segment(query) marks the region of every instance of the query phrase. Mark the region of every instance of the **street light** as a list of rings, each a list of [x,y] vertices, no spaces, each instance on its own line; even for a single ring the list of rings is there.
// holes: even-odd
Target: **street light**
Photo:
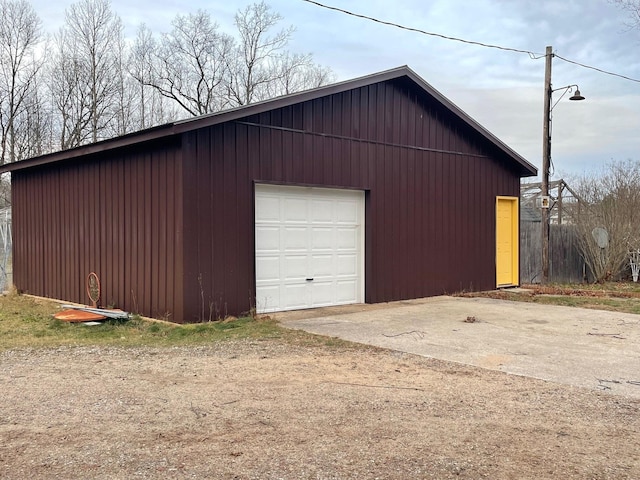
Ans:
[[[551,46],[546,46],[544,104],[542,170],[541,194],[542,206],[542,277],[541,281],[543,284],[548,282],[549,276],[549,228],[550,218],[549,211],[551,207],[549,199],[549,174],[551,154],[551,111],[567,92],[573,92],[573,87],[576,87],[575,91],[569,100],[577,101],[586,99],[581,94],[577,85],[570,85],[557,89],[552,89],[551,82],[552,57],[554,56]],[[551,106],[552,95],[554,91],[564,90],[560,98]]]

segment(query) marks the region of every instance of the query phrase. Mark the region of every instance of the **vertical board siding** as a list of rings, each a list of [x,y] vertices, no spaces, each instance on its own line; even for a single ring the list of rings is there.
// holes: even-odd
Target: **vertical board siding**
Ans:
[[[180,322],[203,321],[252,310],[255,300],[254,183],[271,183],[356,189],[365,190],[365,301],[373,303],[495,287],[495,197],[518,195],[521,166],[409,81],[399,79],[373,84],[257,114],[235,121],[191,130],[164,141],[119,149],[97,156],[15,171],[12,176],[14,203],[14,282],[19,289],[33,294],[86,303],[85,278],[93,270],[102,280],[103,304]]]
[[[218,314],[236,314],[249,311],[253,306],[255,291],[254,267],[253,184],[262,182],[358,189],[365,190],[365,299],[373,303],[472,290],[495,289],[495,197],[499,195],[518,196],[519,176],[510,159],[500,156],[484,142],[475,140],[469,128],[422,97],[391,82],[372,85],[247,118],[245,122],[232,122],[189,133],[185,145],[194,144],[184,155],[198,151],[193,167],[198,173],[198,187],[188,199],[199,218],[184,216],[194,237],[186,240],[185,250],[194,257],[185,269],[185,289],[201,291],[207,317],[210,307]],[[202,309],[186,305],[186,321],[202,321]],[[210,272],[199,285],[196,280],[203,272]],[[433,148],[444,151],[430,151],[414,147]]]
[[[181,167],[175,156],[180,151],[166,142],[156,148],[130,152],[108,158],[96,158],[81,162],[61,163],[51,167],[13,172],[12,187],[15,200],[13,216],[16,244],[14,251],[15,274],[14,283],[18,289],[32,294],[86,304],[90,302],[85,289],[86,276],[92,271],[98,273],[102,289],[101,304],[156,317],[182,316],[181,283],[174,280],[180,276],[182,262],[181,235]]]

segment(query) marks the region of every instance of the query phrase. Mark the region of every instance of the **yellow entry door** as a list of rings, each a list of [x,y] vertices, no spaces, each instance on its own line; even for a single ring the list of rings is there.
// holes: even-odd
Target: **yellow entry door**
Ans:
[[[506,197],[498,196],[496,202],[496,283],[498,287],[518,285],[519,281],[519,234],[518,201],[518,197]]]

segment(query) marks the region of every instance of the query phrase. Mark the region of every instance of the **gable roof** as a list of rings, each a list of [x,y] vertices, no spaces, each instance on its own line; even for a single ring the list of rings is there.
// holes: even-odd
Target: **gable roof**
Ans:
[[[434,99],[513,160],[518,165],[523,176],[532,176],[537,174],[537,169],[523,157],[513,150],[439,92],[407,66],[402,66],[396,68],[362,77],[283,96],[214,113],[177,121],[94,143],[48,154],[16,162],[0,165],[0,173],[15,171],[110,150],[183,133],[197,129],[231,121],[272,110],[374,84],[402,78],[408,78],[420,89]]]

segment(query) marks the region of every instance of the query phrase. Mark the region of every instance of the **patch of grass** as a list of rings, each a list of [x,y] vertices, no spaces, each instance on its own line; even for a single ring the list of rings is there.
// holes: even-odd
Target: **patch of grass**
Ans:
[[[280,327],[277,321],[268,317],[262,318],[247,317],[226,321],[182,325],[152,321],[133,315],[129,321],[108,321],[96,326],[89,326],[57,320],[52,316],[61,309],[58,303],[45,299],[12,293],[6,296],[0,296],[0,350],[25,347],[42,348],[68,345],[125,346],[129,347],[144,346],[168,347],[173,346],[203,345],[235,339],[248,339],[278,341],[294,345],[308,347],[326,347],[340,349],[352,348],[359,349],[368,347],[338,339]]]
[[[526,285],[525,289],[511,290],[507,289],[485,292],[465,293],[460,296],[494,298],[515,301],[595,309],[627,313],[640,314],[640,287],[637,283],[621,282],[609,282],[604,284],[552,284],[543,286],[535,285]]]
[[[246,317],[227,322],[214,322],[199,324],[178,325],[167,323],[149,321],[135,315],[129,321],[107,321],[97,326],[89,326],[61,321],[53,318],[53,314],[60,310],[58,302],[23,295],[11,294],[6,296],[0,296],[0,346],[2,350],[20,347],[48,347],[66,345],[161,346],[188,345],[207,344],[232,339],[255,338],[277,338],[297,342],[302,333],[280,328],[275,320],[261,320]]]
[[[619,282],[590,283],[578,284],[552,284],[548,287],[559,289],[573,289],[586,292],[602,292],[614,295],[617,293],[640,294],[640,282],[626,282],[623,281]]]
[[[304,347],[318,346],[341,349],[350,348],[368,348],[361,345],[331,337],[315,335],[300,331],[281,328],[275,320],[268,318],[262,320],[249,317],[228,321],[181,325],[149,321],[134,315],[130,320],[105,322],[98,326],[88,326],[60,321],[53,318],[53,314],[60,310],[57,302],[13,293],[6,296],[0,296],[0,350],[23,347],[50,347],[66,345],[161,346],[200,345],[235,339],[275,340]],[[459,296],[496,298],[507,300],[615,311],[627,313],[640,314],[640,285],[634,283],[612,282],[606,284],[588,285],[547,285],[515,290],[506,289],[487,292],[464,293]]]

